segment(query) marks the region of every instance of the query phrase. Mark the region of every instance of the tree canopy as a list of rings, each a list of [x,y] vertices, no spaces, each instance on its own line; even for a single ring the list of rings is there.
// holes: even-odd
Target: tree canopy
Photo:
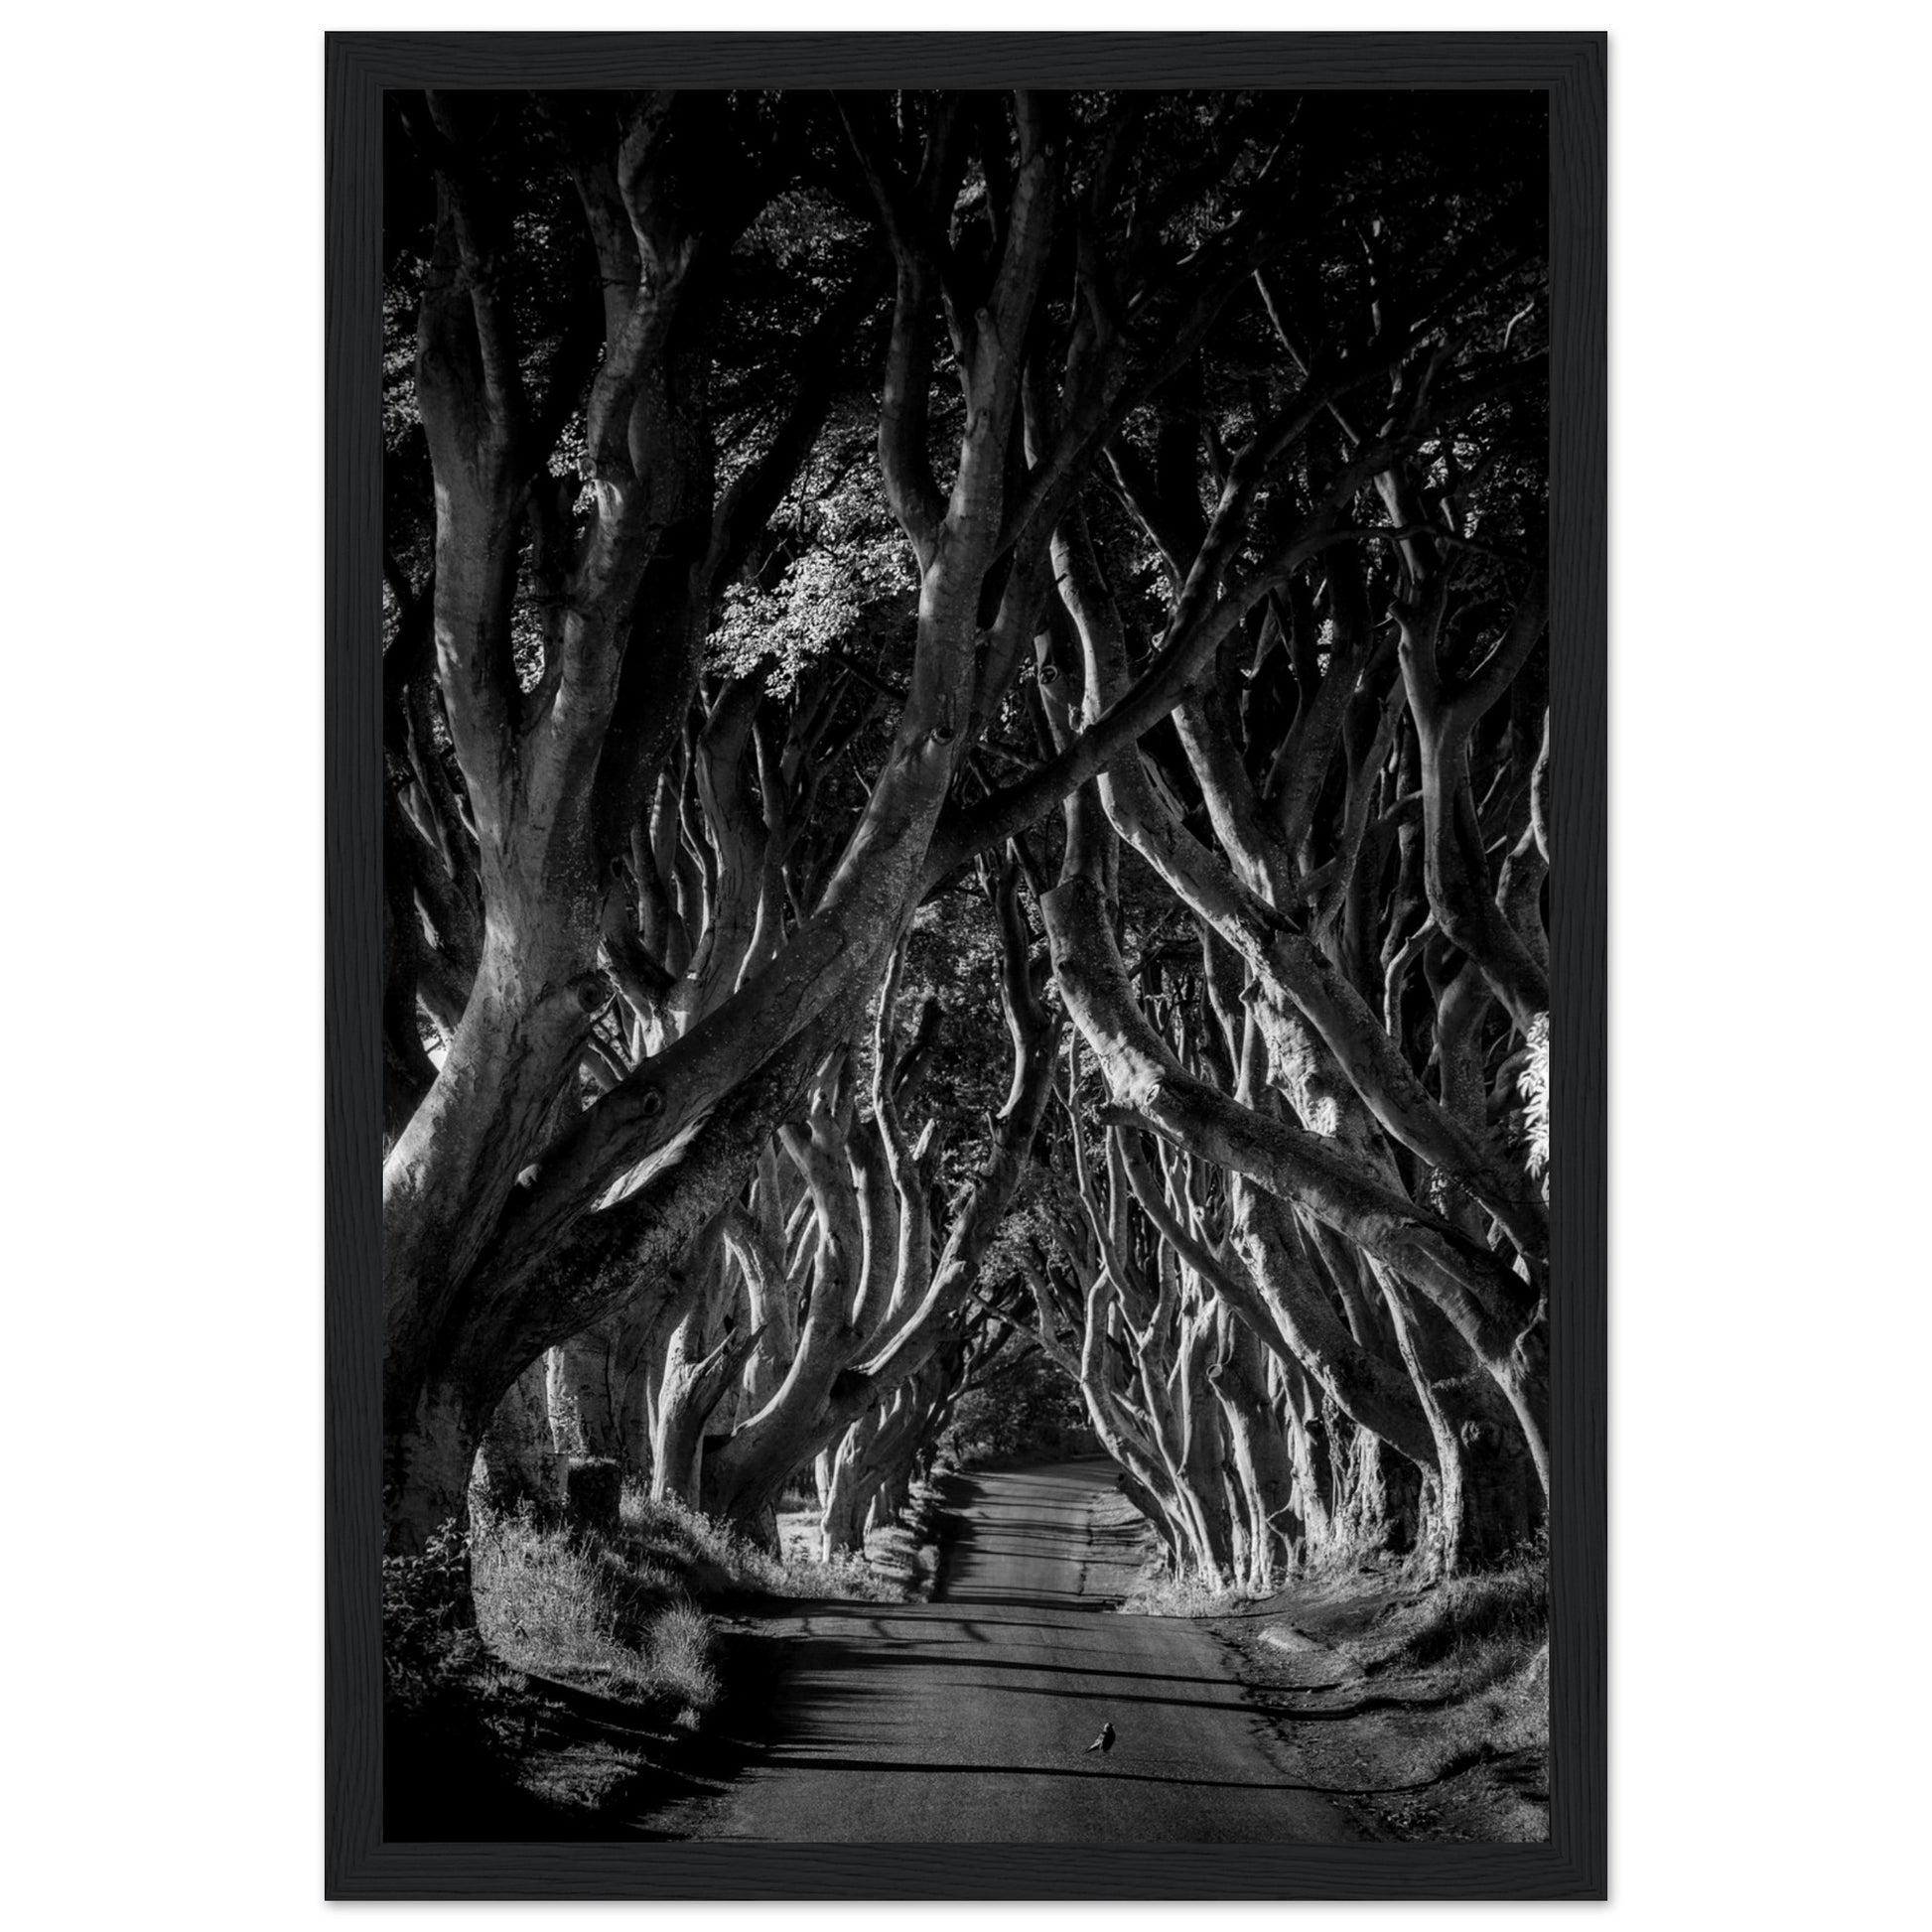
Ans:
[[[391,1535],[411,1548],[462,1507],[479,1445],[537,1400],[656,1484],[757,1528],[800,1469],[818,1465],[829,1538],[847,1540],[967,1390],[1023,1358],[1058,1373],[1181,1564],[1262,1575],[1333,1537],[1409,1537],[1450,1560],[1531,1526],[1547,1481],[1548,782],[1546,138],[1536,95],[1015,92],[396,95],[388,111],[385,218],[385,1403]]]

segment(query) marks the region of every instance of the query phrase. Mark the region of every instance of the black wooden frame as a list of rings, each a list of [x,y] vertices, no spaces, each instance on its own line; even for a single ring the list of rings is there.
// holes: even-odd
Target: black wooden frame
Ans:
[[[1600,33],[1282,35],[329,35],[326,49],[327,1892],[331,1898],[1601,1898],[1606,1896],[1606,41]],[[389,87],[1012,85],[1548,89],[1552,122],[1553,1275],[1551,1840],[1543,1846],[383,1844],[380,1787],[380,163],[382,90]]]

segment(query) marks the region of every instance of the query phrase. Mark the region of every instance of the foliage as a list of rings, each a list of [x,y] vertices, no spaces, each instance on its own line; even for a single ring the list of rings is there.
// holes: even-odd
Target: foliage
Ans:
[[[716,1625],[699,1598],[737,1591],[801,1598],[840,1597],[888,1601],[901,1594],[856,1560],[774,1559],[727,1527],[676,1503],[652,1500],[634,1485],[624,1494],[621,1529],[614,1535],[557,1526],[525,1504],[497,1513],[474,1497],[469,1532],[453,1522],[435,1534],[420,1557],[386,1559],[383,1566],[384,1659],[389,1706],[399,1740],[438,1764],[463,1760],[472,1776],[502,1781],[518,1753],[517,1734],[534,1692],[515,1672],[662,1711],[686,1728],[697,1728],[721,1696]],[[603,1788],[622,1765],[592,1778]]]
[[[452,1519],[433,1534],[420,1556],[385,1556],[382,1566],[383,1656],[388,1694],[406,1700],[421,1700],[475,1659],[476,1638],[469,1622],[469,1536],[464,1526]]]
[[[985,1380],[959,1397],[945,1440],[947,1448],[961,1465],[1024,1455],[1055,1455],[1089,1449],[1091,1441],[1077,1391],[1056,1373],[1035,1344],[1027,1343],[1000,1356],[986,1372]]]
[[[1533,1276],[1543,1244],[1521,1180],[1518,1097],[1547,1151],[1547,1060],[1517,1047],[1532,1000],[1494,993],[1495,959],[1538,953],[1539,862],[1524,844],[1548,671],[1540,621],[1503,651],[1543,550],[1545,123],[1530,97],[1339,99],[1264,92],[856,97],[755,92],[395,97],[385,247],[386,1120],[420,1185],[394,1191],[395,1289],[422,1316],[393,1324],[392,1413],[450,1361],[487,1398],[506,1372],[620,1314],[636,1282],[667,1279],[714,1215],[743,1210],[765,1249],[706,1273],[701,1307],[640,1300],[713,1361],[759,1285],[756,1354],[738,1385],[796,1398],[751,1411],[705,1387],[727,1429],[698,1493],[758,1524],[791,1461],[820,1453],[918,1357],[966,1454],[1057,1443],[1083,1418],[1042,1357],[1115,1379],[1123,1427],[1158,1441],[1164,1404],[1210,1434],[1221,1375],[1286,1430],[1290,1361],[1244,1368],[1228,1321],[1233,1182],[1180,1130],[1149,1169],[1198,1242],[1186,1267],[1130,1195],[1113,1103],[1130,1088],[1094,1027],[1064,1064],[1066,1121],[999,1116],[1015,1060],[993,982],[1030,947],[1035,992],[1009,1009],[1051,1037],[1040,929],[1055,873],[1090,867],[1143,1018],[1231,1120],[1340,1140],[1377,1177],[1382,1267],[1432,1242],[1427,1268],[1483,1272],[1494,1205]],[[804,1114],[855,1174],[877,1153],[941,1249],[970,1226],[971,1250],[889,1352],[786,1376],[799,1324],[854,1301],[829,1190],[804,1221],[786,1134]],[[1282,1194],[1330,1327],[1398,1392],[1374,1410],[1420,1466],[1428,1438],[1376,1278],[1347,1246],[1369,1222],[1301,1171]],[[1108,771],[1151,801],[1078,856],[1053,793],[1056,747],[1156,663],[1179,710],[1142,715]],[[526,1545],[514,1586],[556,1646],[649,1648],[605,1587],[608,1555],[637,1590],[656,1555]],[[907,922],[896,1033],[920,1037],[901,1112],[914,1176],[875,1119],[867,1001]],[[1424,1333],[1445,1387],[1520,1333],[1514,1274],[1480,1336]],[[654,1516],[634,1526],[741,1580],[767,1561]],[[1464,689],[1492,653],[1508,661],[1444,756],[1433,691]],[[1068,1347],[1103,1260],[1119,1294],[1091,1350]],[[1068,1259],[1104,1184],[1122,1255]],[[555,970],[592,1025],[520,1010]],[[1492,859],[1523,852],[1500,940]],[[532,1043],[478,1082],[464,1063],[503,1037]],[[475,1122],[420,1103],[435,1083],[477,1097]],[[1016,1349],[1004,1321],[1038,1295],[1044,1329]],[[484,934],[534,970],[483,975]],[[1017,1185],[1022,1230],[980,1247]],[[1000,1177],[997,1206],[962,1218],[980,1176]],[[1030,820],[998,809],[1017,772]],[[1197,1468],[1227,1466],[1203,1432]]]
[[[1550,1019],[1546,1013],[1531,1024],[1528,1040],[1528,1056],[1519,1077],[1519,1088],[1524,1104],[1528,1145],[1526,1158],[1529,1172],[1534,1174],[1544,1173],[1548,1168],[1550,1147]]]
[[[820,537],[784,568],[774,588],[766,590],[754,583],[737,583],[726,590],[721,617],[708,644],[712,668],[739,678],[767,663],[766,688],[774,699],[790,695],[803,669],[832,655],[863,652],[869,629],[909,614],[904,547],[895,535],[862,533]]]

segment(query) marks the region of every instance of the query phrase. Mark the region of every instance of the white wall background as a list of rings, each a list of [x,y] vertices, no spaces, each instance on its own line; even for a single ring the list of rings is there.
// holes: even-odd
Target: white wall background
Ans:
[[[6,1627],[0,1652],[0,1882],[19,1924],[275,1928],[315,1922],[321,1906],[321,33],[325,27],[890,27],[916,23],[885,7],[711,4],[698,15],[581,0],[563,13],[487,0],[320,8],[310,2],[22,7],[0,40],[0,785],[5,785]],[[1908,1849],[1924,1836],[1927,504],[1924,17],[1904,7],[1486,1],[1479,9],[1385,6],[1370,16],[1292,0],[1204,7],[989,1],[929,24],[1012,28],[1608,27],[1612,33],[1613,1917],[1640,1926],[1921,1924]],[[1154,1920],[1161,1907],[1002,1909],[1005,1924]],[[436,1908],[439,1925],[563,1922],[565,1907]],[[1297,1908],[1297,1924],[1379,1925],[1409,1907]],[[659,1908],[654,1925],[776,1920],[752,1908]],[[1513,1926],[1575,1921],[1559,1907],[1508,1908]],[[410,1908],[354,1908],[357,1923],[400,1922]],[[992,1908],[916,1908],[953,1925]]]

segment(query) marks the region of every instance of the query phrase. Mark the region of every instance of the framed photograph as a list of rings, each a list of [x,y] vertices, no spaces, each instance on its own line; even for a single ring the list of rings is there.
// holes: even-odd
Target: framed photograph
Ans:
[[[1601,35],[339,35],[327,42],[328,1894],[345,1898],[1602,1898],[1605,1894],[1605,44]]]

